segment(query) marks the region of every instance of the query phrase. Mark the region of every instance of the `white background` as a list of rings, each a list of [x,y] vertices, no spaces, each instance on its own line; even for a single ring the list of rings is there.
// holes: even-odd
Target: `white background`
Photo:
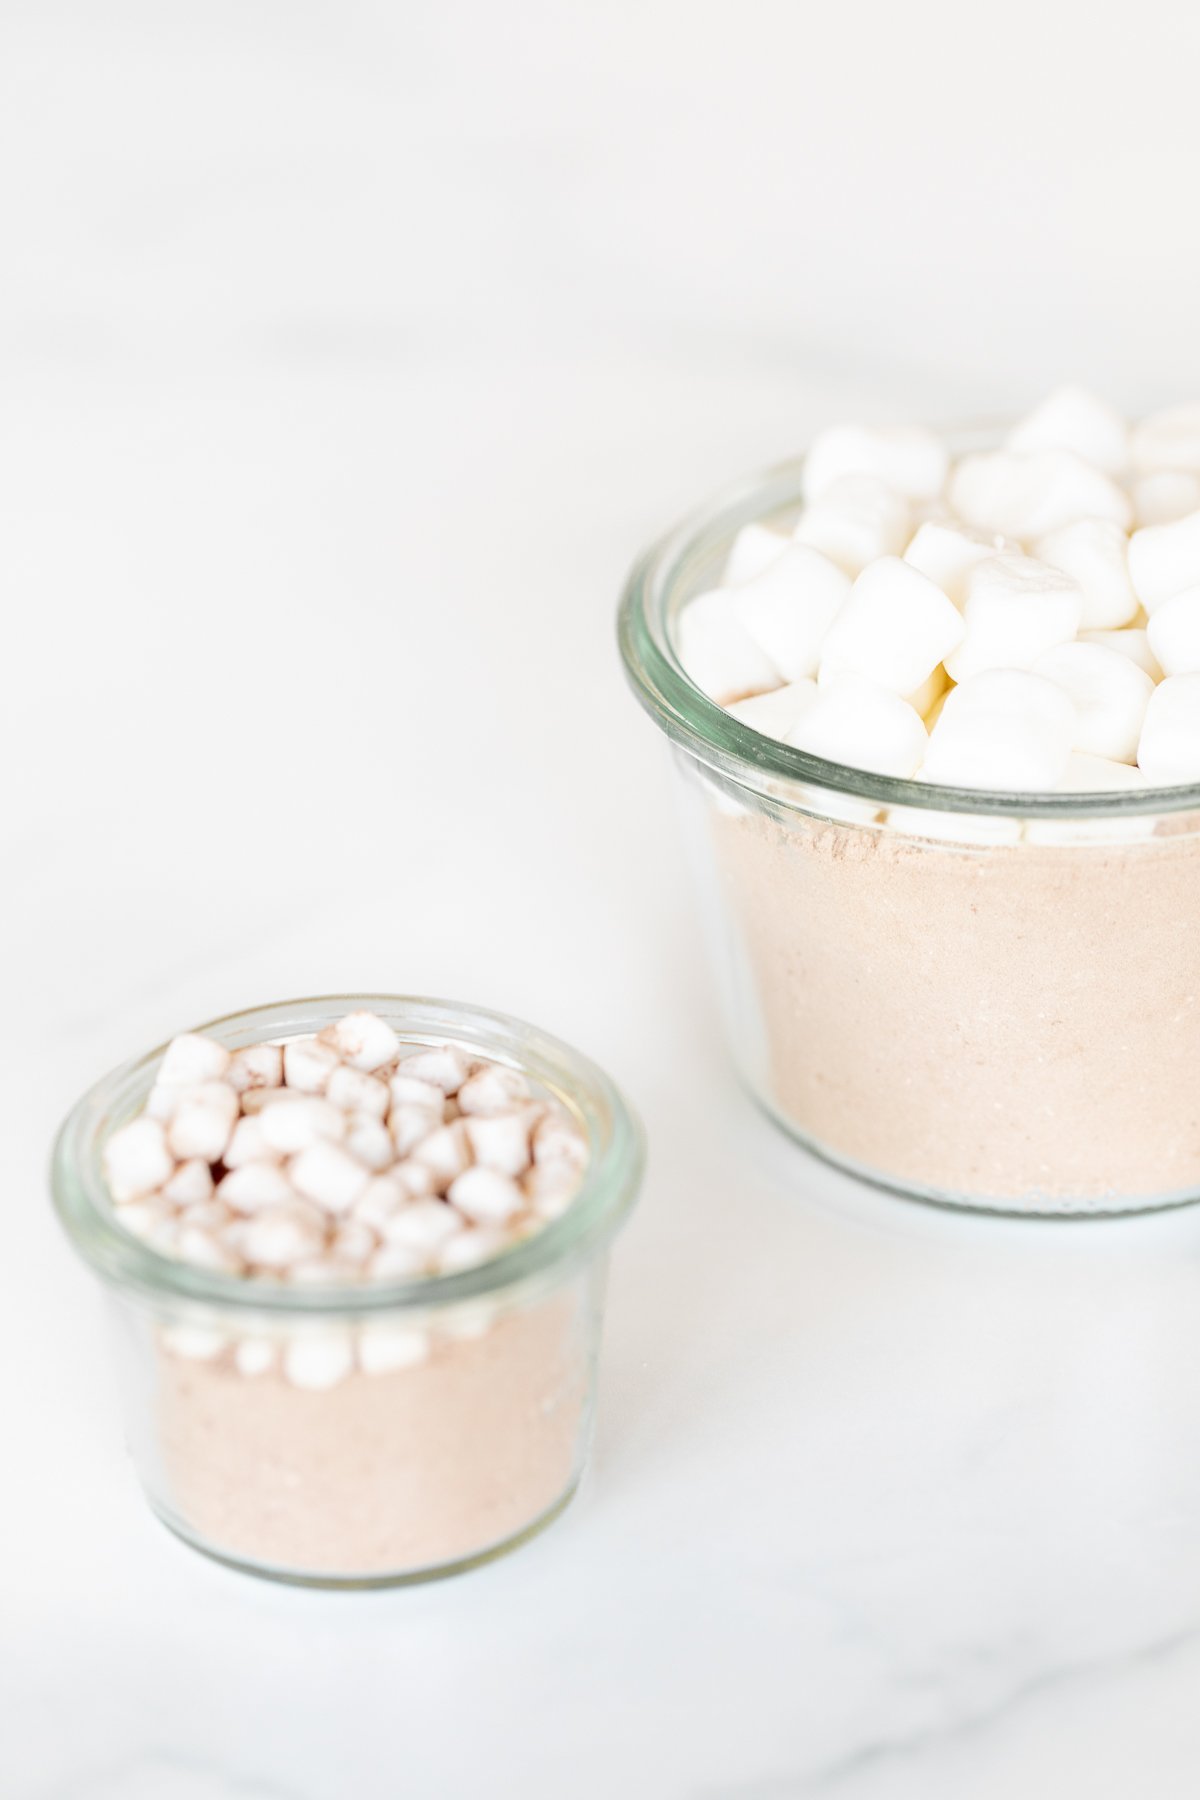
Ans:
[[[1020,0],[998,11],[947,4],[437,3],[3,4],[0,12],[0,600],[3,610],[6,1231],[0,1269],[4,1454],[0,1467],[0,1790],[7,1800],[466,1800],[493,1793],[544,1800],[951,1800],[1191,1798],[1200,1746],[1200,1221],[1023,1228],[941,1218],[859,1191],[780,1145],[732,1088],[701,963],[661,746],[622,688],[611,635],[618,583],[639,546],[714,484],[792,450],[836,415],[945,417],[1021,407],[1057,378],[1085,379],[1130,408],[1196,395],[1198,11],[1158,0],[1124,11]],[[450,994],[526,1014],[592,1052],[627,1086],[651,1129],[651,1176],[615,1266],[595,1474],[575,1509],[522,1555],[447,1586],[364,1598],[291,1594],[237,1579],[176,1547],[144,1511],[122,1451],[95,1293],[51,1221],[42,1172],[53,1127],[81,1088],[124,1056],[211,1014],[285,994],[365,987]]]

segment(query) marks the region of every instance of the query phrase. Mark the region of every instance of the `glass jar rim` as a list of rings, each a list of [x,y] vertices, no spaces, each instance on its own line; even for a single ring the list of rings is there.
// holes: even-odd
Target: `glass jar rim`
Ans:
[[[767,737],[739,721],[699,689],[684,670],[672,641],[671,618],[692,573],[743,526],[795,508],[802,499],[804,458],[802,454],[730,484],[651,545],[635,562],[622,593],[618,617],[618,642],[626,674],[638,700],[669,738],[710,768],[739,784],[808,810],[802,789],[817,789],[886,806],[931,812],[1069,819],[1112,818],[1182,812],[1200,808],[1200,783],[1096,793],[1047,793],[960,788],[878,774],[833,762]],[[968,439],[968,448],[996,441],[997,426],[959,427],[951,436]]]
[[[523,1021],[492,1010],[421,996],[353,994],[302,998],[230,1013],[192,1028],[233,1048],[315,1033],[353,1009],[377,1011],[412,1045],[454,1042],[522,1070],[564,1103],[587,1137],[589,1156],[582,1185],[563,1214],[509,1251],[464,1271],[366,1284],[306,1288],[260,1283],[202,1268],[161,1255],[118,1224],[104,1178],[100,1152],[108,1135],[135,1114],[148,1093],[166,1048],[164,1044],[118,1067],[88,1090],[74,1106],[58,1132],[51,1159],[50,1184],[55,1208],[76,1250],[104,1282],[148,1300],[181,1302],[266,1316],[368,1315],[427,1311],[531,1286],[544,1277],[556,1278],[599,1250],[620,1225],[636,1199],[645,1161],[645,1138],[640,1122],[614,1083],[596,1064],[558,1039]]]

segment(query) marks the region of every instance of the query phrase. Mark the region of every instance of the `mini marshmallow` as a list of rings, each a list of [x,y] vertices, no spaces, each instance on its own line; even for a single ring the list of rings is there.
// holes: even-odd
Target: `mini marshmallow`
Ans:
[[[340,1288],[359,1284],[365,1279],[366,1271],[362,1265],[340,1261],[326,1249],[316,1256],[298,1260],[281,1272],[280,1278],[295,1286],[314,1288]]]
[[[727,587],[736,586],[762,573],[787,547],[790,541],[789,537],[758,522],[750,522],[738,532],[731,547],[725,568],[722,586]]]
[[[214,1198],[206,1201],[197,1202],[184,1206],[179,1215],[179,1226],[195,1227],[211,1233],[223,1231],[234,1219],[234,1215],[224,1203]]]
[[[237,1342],[234,1352],[235,1365],[241,1375],[250,1378],[267,1373],[274,1365],[276,1357],[276,1346],[269,1337],[244,1337]]]
[[[426,1255],[431,1254],[464,1229],[463,1220],[452,1206],[436,1199],[412,1201],[383,1223],[384,1242],[402,1245]]]
[[[948,469],[948,451],[934,433],[919,427],[867,427],[849,424],[830,427],[817,435],[804,461],[804,489],[807,500],[816,499],[843,477],[861,475],[874,477],[908,500],[929,501],[941,495]]]
[[[271,1151],[291,1155],[307,1149],[321,1141],[340,1142],[348,1129],[345,1114],[327,1098],[306,1095],[292,1104],[268,1106],[255,1118],[262,1140]]]
[[[440,1115],[445,1101],[445,1095],[441,1087],[405,1073],[403,1068],[389,1079],[389,1087],[392,1105],[411,1104],[434,1110]]]
[[[1075,707],[1064,689],[1040,676],[1015,669],[992,669],[968,678],[948,694],[940,718],[930,738],[921,779],[959,787],[1025,792],[1053,790],[1067,767],[1075,731]]]
[[[531,1158],[530,1121],[525,1110],[489,1116],[471,1116],[467,1118],[465,1127],[474,1162],[509,1176],[519,1176],[528,1168]]]
[[[816,550],[802,543],[794,543],[765,571],[739,588],[736,598],[736,617],[785,683],[816,675],[825,636],[850,592],[850,580],[840,567]]]
[[[1173,522],[1200,509],[1200,475],[1185,470],[1162,470],[1136,478],[1131,490],[1137,525],[1144,526]]]
[[[346,1151],[370,1170],[377,1172],[387,1169],[394,1159],[395,1147],[388,1129],[379,1119],[366,1115],[360,1115],[351,1121],[344,1143]]]
[[[1175,595],[1200,583],[1200,510],[1170,523],[1146,527],[1134,532],[1129,541],[1128,556],[1130,574],[1135,592],[1151,616],[1158,606]]]
[[[484,1226],[477,1226],[449,1240],[438,1253],[437,1264],[440,1274],[450,1274],[464,1272],[496,1257],[510,1246],[502,1231]]]
[[[169,1086],[193,1086],[204,1082],[221,1080],[228,1068],[231,1060],[229,1051],[217,1042],[200,1034],[186,1033],[174,1038],[166,1049],[157,1076],[157,1082]]]
[[[324,1093],[331,1075],[338,1066],[339,1059],[336,1053],[326,1045],[314,1039],[298,1039],[283,1045],[283,1058],[285,1081],[290,1088],[306,1093],[317,1094]]]
[[[353,1341],[349,1333],[327,1329],[318,1332],[307,1332],[292,1339],[284,1348],[282,1362],[283,1376],[293,1386],[305,1391],[321,1392],[330,1390],[352,1373],[354,1366]]]
[[[431,1170],[438,1185],[444,1189],[470,1165],[470,1148],[463,1121],[457,1120],[432,1132],[419,1143],[414,1152],[414,1158]]]
[[[687,674],[702,692],[721,704],[779,685],[780,673],[742,622],[739,602],[745,588],[712,590],[691,600],[680,615],[677,631],[679,661]]]
[[[268,1043],[260,1043],[243,1048],[233,1053],[225,1078],[239,1094],[254,1089],[279,1087],[283,1078],[282,1047]]]
[[[436,1195],[439,1183],[433,1171],[414,1159],[409,1159],[393,1166],[389,1173],[399,1184],[405,1197],[411,1199],[427,1198]]]
[[[524,1198],[521,1189],[514,1180],[491,1169],[477,1166],[468,1169],[453,1182],[449,1190],[449,1198],[452,1204],[472,1222],[482,1224],[503,1224],[524,1209]]]
[[[1147,626],[1147,639],[1153,655],[1168,677],[1200,671],[1200,584],[1173,596],[1156,609]]]
[[[109,1189],[114,1200],[119,1202],[141,1198],[162,1187],[174,1172],[175,1162],[167,1144],[166,1134],[161,1121],[142,1115],[118,1130],[107,1140],[103,1150],[103,1164]]]
[[[569,1119],[557,1112],[550,1112],[543,1116],[534,1129],[532,1143],[534,1158],[539,1166],[562,1165],[579,1174],[585,1169],[588,1159],[588,1146],[583,1132]]]
[[[386,1224],[405,1204],[408,1198],[406,1190],[394,1173],[388,1172],[372,1178],[352,1209],[352,1216],[380,1231]]]
[[[1132,436],[1132,452],[1135,465],[1142,472],[1185,470],[1200,474],[1200,404],[1191,403],[1174,406],[1149,416],[1134,428]]]
[[[1141,770],[1124,761],[1116,761],[1089,753],[1074,752],[1068,760],[1068,764],[1058,784],[1059,791],[1076,793],[1087,792],[1116,792],[1148,787],[1149,783]]]
[[[332,1050],[340,1060],[355,1070],[369,1073],[393,1063],[399,1052],[400,1040],[391,1026],[370,1011],[358,1011],[349,1014],[324,1029],[319,1035],[318,1041]]]
[[[1027,454],[1004,451],[979,453],[962,458],[950,478],[949,497],[954,511],[979,530],[996,532],[1025,541],[1038,539],[1084,517],[1108,519],[1127,530],[1132,520],[1132,506],[1126,493],[1107,476],[1068,450],[1048,450]]]
[[[915,773],[926,751],[927,735],[921,717],[899,695],[860,680],[847,678],[821,689],[816,700],[789,738],[794,747],[847,766],[892,776],[908,777]]]
[[[173,1254],[178,1258],[196,1267],[219,1273],[238,1275],[242,1273],[244,1266],[241,1258],[230,1244],[222,1241],[207,1230],[194,1225],[181,1225]]]
[[[165,1126],[173,1116],[185,1089],[156,1082],[152,1087],[144,1105],[144,1115],[156,1119]]]
[[[226,1174],[216,1186],[216,1197],[239,1214],[249,1214],[290,1201],[295,1197],[291,1183],[282,1169],[273,1162],[253,1162],[242,1165]]]
[[[485,1116],[496,1115],[511,1111],[515,1104],[529,1100],[530,1093],[529,1082],[518,1070],[493,1063],[476,1072],[462,1086],[457,1096],[458,1105],[462,1115]]]
[[[815,680],[804,679],[733,704],[726,708],[729,715],[762,735],[785,741],[816,697],[817,687]]]
[[[239,1117],[222,1158],[227,1168],[231,1170],[255,1162],[278,1162],[282,1160],[282,1153],[270,1147],[263,1135],[259,1115]]]
[[[330,1247],[331,1254],[335,1261],[352,1266],[365,1264],[371,1259],[379,1245],[379,1239],[374,1230],[361,1219],[350,1217],[343,1221],[335,1231]]]
[[[1139,747],[1138,764],[1153,785],[1200,782],[1200,673],[1187,673],[1168,677],[1155,689],[1148,706]]]
[[[367,1271],[368,1277],[373,1281],[405,1280],[425,1274],[428,1261],[427,1254],[410,1246],[385,1241],[372,1259]]]
[[[441,1127],[443,1119],[442,1105],[439,1100],[437,1108],[409,1103],[393,1104],[388,1123],[397,1154],[402,1157],[409,1156],[426,1139]]]
[[[291,1104],[304,1101],[311,1097],[303,1092],[280,1085],[276,1087],[254,1087],[241,1091],[240,1098],[243,1115],[248,1116],[260,1113],[278,1104]]]
[[[904,561],[937,585],[961,609],[965,597],[967,576],[976,563],[995,555],[1002,548],[1016,548],[997,534],[978,531],[959,520],[931,520],[921,525],[904,552]]]
[[[239,1113],[239,1099],[233,1088],[224,1082],[208,1081],[185,1090],[167,1129],[167,1142],[173,1154],[181,1160],[200,1158],[210,1163],[221,1160]]]
[[[1032,558],[1013,552],[1003,552],[976,565],[969,573],[964,611],[966,634],[961,646],[946,658],[947,671],[957,683],[990,669],[1030,670],[1040,655],[1076,636],[1084,603],[1080,588],[1070,577]]]
[[[360,1329],[358,1340],[358,1362],[364,1373],[371,1375],[390,1373],[420,1365],[428,1359],[430,1352],[430,1339],[427,1333],[415,1328],[388,1324],[371,1324]]]
[[[416,1052],[405,1058],[397,1073],[397,1078],[401,1076],[430,1084],[447,1097],[455,1095],[469,1075],[471,1068],[470,1060],[460,1049],[450,1044],[439,1044]]]
[[[1074,579],[1083,594],[1081,629],[1113,629],[1127,625],[1138,613],[1139,603],[1129,577],[1126,534],[1112,521],[1088,519],[1072,523],[1038,541],[1035,547],[1036,557]]]
[[[579,1174],[563,1162],[540,1163],[528,1172],[522,1183],[525,1198],[540,1217],[548,1220],[558,1217],[567,1210],[574,1199],[579,1187]]]
[[[1038,659],[1033,672],[1059,686],[1071,697],[1076,712],[1073,749],[1116,762],[1132,763],[1136,758],[1139,738],[1154,683],[1130,658],[1104,646],[1077,642],[1064,643]]]
[[[946,594],[927,577],[897,556],[880,558],[859,575],[825,639],[821,655],[819,680],[822,687],[845,677],[858,678],[903,696],[919,688],[937,667],[960,645],[966,633],[963,617]]]
[[[208,1163],[202,1159],[192,1159],[181,1163],[163,1185],[162,1192],[164,1198],[176,1205],[185,1206],[204,1203],[210,1200],[214,1191],[214,1183]]]
[[[879,556],[901,554],[911,534],[912,518],[907,502],[884,483],[869,475],[846,475],[831,483],[819,497],[807,506],[794,530],[795,540],[820,552],[852,577],[857,576],[865,566]],[[762,682],[761,688],[775,684]]]
[[[1150,647],[1147,631],[1143,628],[1130,627],[1112,631],[1088,630],[1079,632],[1080,641],[1104,645],[1127,656],[1148,674],[1155,683],[1162,679],[1163,672]]]
[[[117,1217],[120,1225],[134,1236],[144,1239],[150,1239],[160,1232],[161,1228],[175,1225],[175,1214],[172,1206],[158,1194],[151,1194],[143,1198],[122,1203],[118,1208]]]
[[[330,1076],[324,1097],[332,1104],[350,1113],[364,1113],[383,1120],[392,1101],[387,1081],[349,1066],[339,1066]]]
[[[1111,477],[1124,475],[1130,461],[1130,434],[1126,421],[1116,410],[1081,387],[1062,386],[1049,395],[1011,431],[1004,447],[1019,454],[1053,449],[1070,451]]]
[[[370,1170],[336,1144],[322,1140],[302,1151],[289,1162],[288,1172],[293,1185],[301,1195],[333,1213],[344,1213],[362,1196],[370,1178]]]
[[[325,1244],[325,1224],[320,1210],[304,1201],[293,1199],[286,1203],[266,1208],[232,1225],[226,1234],[232,1246],[249,1263],[266,1269],[283,1270],[303,1259],[319,1255]]]

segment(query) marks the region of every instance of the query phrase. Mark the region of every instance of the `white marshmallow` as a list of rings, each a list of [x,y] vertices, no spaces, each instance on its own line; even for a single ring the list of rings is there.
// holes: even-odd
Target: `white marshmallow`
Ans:
[[[167,1142],[173,1154],[182,1161],[199,1158],[211,1163],[222,1159],[239,1112],[239,1099],[233,1088],[224,1082],[209,1081],[184,1090],[167,1130]]]
[[[1059,792],[1116,792],[1148,787],[1149,783],[1141,770],[1125,761],[1117,761],[1088,753],[1074,752],[1069,759],[1066,769],[1058,784]]]
[[[281,1168],[270,1162],[251,1162],[233,1169],[221,1179],[216,1188],[216,1198],[239,1214],[249,1214],[290,1201],[295,1198],[294,1191],[288,1178]]]
[[[1068,450],[1049,450],[1023,455],[1007,451],[979,453],[962,458],[951,477],[949,491],[951,505],[962,518],[980,530],[997,532],[1026,541],[1041,538],[1085,516],[1109,519],[1127,530],[1132,520],[1132,506],[1126,493],[1104,474]]]
[[[532,1144],[534,1157],[538,1165],[561,1165],[581,1174],[586,1167],[589,1157],[587,1141],[580,1128],[560,1112],[554,1111],[544,1115],[534,1128]]]
[[[474,1223],[502,1225],[524,1209],[524,1198],[521,1189],[514,1180],[494,1170],[476,1166],[468,1169],[453,1182],[449,1190],[449,1198],[454,1207]]]
[[[248,1116],[260,1113],[278,1104],[292,1104],[304,1101],[311,1097],[297,1090],[282,1085],[273,1087],[264,1086],[245,1089],[239,1094],[243,1115]]]
[[[832,426],[817,435],[803,463],[805,497],[813,501],[844,476],[863,475],[873,476],[910,501],[934,500],[944,488],[949,462],[947,448],[934,433],[919,427],[869,427],[849,424]]]
[[[526,1199],[537,1214],[544,1219],[556,1218],[566,1211],[578,1192],[580,1181],[579,1173],[564,1162],[542,1162],[528,1172],[522,1183]]]
[[[1131,490],[1137,525],[1144,526],[1173,522],[1200,509],[1200,475],[1185,470],[1162,470],[1137,477]]]
[[[262,1140],[270,1150],[285,1155],[296,1154],[322,1141],[340,1142],[346,1133],[347,1123],[345,1114],[327,1098],[306,1095],[292,1103],[267,1107],[255,1119]]]
[[[222,1241],[211,1232],[196,1225],[181,1224],[174,1251],[175,1257],[194,1266],[215,1272],[236,1275],[243,1273],[244,1267],[242,1260],[230,1243]]]
[[[408,1197],[406,1190],[394,1173],[389,1172],[374,1177],[354,1205],[352,1211],[354,1217],[380,1231],[386,1224],[404,1205]]]
[[[385,1221],[382,1228],[386,1244],[399,1244],[428,1256],[464,1229],[463,1220],[451,1205],[436,1199],[411,1201]]]
[[[418,1366],[429,1358],[430,1350],[429,1334],[418,1329],[388,1324],[371,1324],[360,1329],[358,1340],[358,1362],[364,1373],[371,1375],[385,1374]]]
[[[263,1137],[260,1121],[261,1115],[238,1118],[222,1158],[227,1168],[231,1170],[255,1162],[280,1162],[281,1153],[271,1148]]]
[[[249,1264],[272,1270],[285,1270],[292,1264],[320,1254],[325,1244],[325,1224],[320,1210],[304,1201],[292,1199],[286,1203],[268,1207],[232,1225],[226,1234],[232,1246]]]
[[[409,1156],[427,1138],[442,1126],[443,1104],[440,1097],[436,1107],[407,1103],[393,1104],[388,1121],[397,1154],[401,1157]]]
[[[1005,448],[1021,453],[1049,450],[1069,450],[1112,477],[1119,477],[1127,470],[1130,458],[1129,428],[1124,418],[1109,405],[1082,388],[1064,385],[1050,394],[1011,431]]]
[[[530,1096],[529,1083],[519,1071],[494,1063],[485,1067],[473,1074],[461,1087],[457,1096],[459,1109],[463,1115],[487,1116],[510,1112],[515,1104],[527,1101]]]
[[[380,1241],[375,1231],[364,1221],[356,1217],[349,1217],[342,1222],[334,1233],[329,1252],[335,1261],[350,1266],[362,1266],[372,1258]]]
[[[904,561],[937,585],[960,609],[965,598],[967,576],[976,563],[995,555],[1002,548],[1017,548],[997,534],[981,532],[959,520],[929,520],[919,527],[904,553]]]
[[[325,1091],[331,1075],[338,1065],[339,1059],[334,1050],[312,1038],[302,1038],[286,1043],[283,1048],[283,1059],[285,1079],[290,1088],[306,1093],[319,1094]]]
[[[354,1070],[369,1073],[393,1063],[400,1050],[400,1040],[392,1027],[370,1011],[358,1011],[349,1014],[322,1030],[318,1039]]]
[[[340,1066],[331,1073],[324,1097],[332,1104],[350,1113],[365,1113],[381,1120],[387,1115],[391,1099],[388,1083],[374,1075],[349,1066]]]
[[[174,1159],[168,1147],[162,1122],[143,1115],[117,1130],[104,1145],[102,1159],[108,1186],[114,1200],[119,1202],[141,1198],[162,1187],[174,1172]]]
[[[959,646],[966,633],[963,617],[941,588],[900,558],[892,556],[879,559],[861,572],[826,636],[821,656],[819,680],[822,687],[846,677],[859,678],[904,697],[920,687],[943,660]]]
[[[294,1338],[285,1346],[282,1361],[283,1375],[292,1386],[306,1391],[323,1392],[335,1387],[353,1372],[354,1364],[353,1341],[349,1333],[327,1329],[320,1332],[308,1332]]]
[[[400,1186],[405,1197],[412,1199],[428,1198],[437,1194],[438,1180],[434,1173],[416,1160],[410,1158],[393,1166],[389,1173]]]
[[[206,1201],[195,1202],[184,1206],[179,1215],[179,1226],[192,1226],[211,1233],[223,1231],[234,1219],[234,1215],[224,1203],[214,1197]]]
[[[1154,684],[1150,677],[1128,657],[1102,645],[1069,641],[1039,658],[1033,672],[1057,684],[1071,697],[1076,713],[1073,747],[1076,751],[1117,762],[1132,763],[1136,758],[1141,729]]]
[[[1084,604],[1079,586],[1069,577],[1043,563],[1015,552],[1004,552],[977,564],[969,573],[963,614],[967,632],[961,645],[946,658],[947,671],[957,683],[990,669],[1030,670],[1040,655],[1075,636]]]
[[[1122,529],[1111,521],[1090,519],[1075,522],[1039,540],[1035,548],[1036,557],[1074,579],[1083,594],[1082,629],[1112,629],[1127,625],[1137,614],[1140,606],[1128,573],[1128,541]]]
[[[324,1141],[315,1143],[292,1158],[288,1166],[288,1172],[293,1185],[301,1195],[333,1213],[345,1213],[364,1192],[370,1178],[370,1170],[335,1143]]]
[[[162,1233],[162,1228],[176,1225],[174,1208],[159,1194],[155,1193],[140,1199],[124,1202],[119,1205],[116,1215],[119,1224],[134,1236],[149,1240]],[[174,1233],[163,1234],[173,1241]]]
[[[158,1083],[170,1086],[193,1086],[204,1082],[220,1080],[225,1074],[231,1060],[229,1051],[217,1042],[198,1033],[186,1033],[174,1038],[166,1049],[156,1078]]]
[[[369,1278],[374,1281],[404,1280],[425,1274],[429,1259],[426,1253],[404,1244],[385,1242],[375,1254],[368,1269]]]
[[[786,548],[790,540],[788,536],[758,522],[750,522],[739,531],[733,541],[725,568],[722,585],[726,587],[736,586],[762,573]]]
[[[207,1161],[200,1159],[191,1159],[180,1164],[162,1187],[163,1198],[176,1205],[185,1206],[205,1203],[211,1199],[214,1191],[213,1178]]]
[[[826,633],[850,592],[850,580],[843,570],[814,548],[795,542],[766,570],[744,584],[735,595],[736,618],[786,683],[815,675]]]
[[[1174,595],[1200,583],[1200,510],[1170,523],[1145,527],[1133,533],[1128,548],[1129,569],[1134,589],[1149,615]]]
[[[1075,708],[1062,688],[1038,675],[1011,669],[992,669],[969,678],[949,693],[930,740],[921,779],[954,786],[1024,792],[1053,790],[1068,765],[1075,728]]]
[[[485,1117],[473,1116],[466,1119],[466,1132],[475,1162],[509,1176],[520,1176],[529,1165],[531,1158],[531,1122],[528,1108]]]
[[[1139,747],[1138,764],[1154,786],[1200,782],[1200,672],[1168,676],[1155,690],[1148,706]]]
[[[911,534],[912,518],[907,502],[884,483],[869,475],[846,475],[831,483],[824,492],[807,506],[795,528],[794,540],[819,551],[852,577],[879,556],[901,554]]]
[[[157,1082],[152,1087],[144,1105],[144,1115],[157,1120],[166,1125],[173,1116],[184,1090],[183,1088]]]
[[[1156,682],[1162,679],[1163,672],[1150,647],[1147,631],[1143,628],[1130,627],[1117,630],[1085,630],[1080,632],[1080,641],[1104,645],[1130,658]]]
[[[1134,463],[1140,471],[1183,470],[1200,473],[1200,403],[1189,403],[1174,406],[1151,415],[1133,428],[1132,449]]]
[[[406,1074],[403,1068],[390,1078],[389,1087],[391,1100],[394,1105],[411,1104],[434,1110],[440,1115],[445,1101],[445,1095],[442,1088],[432,1083]]]
[[[440,1274],[458,1273],[481,1265],[502,1253],[508,1247],[508,1241],[501,1230],[477,1225],[447,1242],[438,1254],[437,1263]]]
[[[455,1120],[450,1124],[440,1127],[422,1139],[414,1151],[414,1158],[428,1168],[441,1186],[446,1187],[470,1165],[470,1149],[463,1120]]]
[[[161,1335],[162,1344],[172,1353],[186,1360],[211,1361],[220,1356],[227,1346],[228,1340],[223,1334],[213,1329],[197,1325],[177,1325],[163,1328]]]
[[[816,697],[817,687],[815,680],[806,679],[790,683],[771,692],[731,704],[726,711],[741,723],[765,736],[785,741]]]
[[[272,1339],[265,1337],[244,1337],[237,1342],[234,1352],[234,1359],[238,1372],[249,1379],[267,1373],[274,1365],[276,1357],[276,1346]]]
[[[453,1097],[470,1074],[471,1062],[463,1052],[452,1044],[439,1044],[416,1052],[405,1058],[396,1075],[428,1083],[438,1089],[444,1097]]]
[[[1157,608],[1150,620],[1147,629],[1147,639],[1153,655],[1168,677],[1200,671],[1200,584],[1174,596]]]
[[[295,1286],[332,1288],[356,1285],[363,1281],[367,1272],[362,1265],[341,1261],[327,1249],[316,1256],[298,1260],[281,1272],[281,1278]]]
[[[848,678],[821,689],[816,700],[788,739],[795,747],[845,766],[898,777],[910,777],[920,765],[928,739],[922,720],[912,707],[895,693],[860,680]]]
[[[930,808],[890,807],[886,814],[892,827],[916,838],[967,844],[1000,844],[1021,842],[1022,826],[1019,819],[975,813],[953,813]]]
[[[752,637],[741,619],[738,598],[744,589],[720,589],[701,594],[687,604],[680,617],[677,630],[679,659],[684,670],[701,691],[720,704],[778,685],[780,673]]]
[[[234,1052],[225,1078],[239,1094],[252,1089],[279,1087],[283,1077],[281,1046],[269,1043],[259,1043]]]
[[[380,1119],[365,1115],[360,1115],[351,1120],[345,1143],[346,1151],[371,1171],[378,1172],[388,1169],[394,1160],[395,1148],[388,1129]]]

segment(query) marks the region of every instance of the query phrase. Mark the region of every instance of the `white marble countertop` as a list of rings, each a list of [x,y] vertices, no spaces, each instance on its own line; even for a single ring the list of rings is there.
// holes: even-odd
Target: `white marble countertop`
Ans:
[[[1052,373],[1089,376],[1132,405],[1173,394],[1194,339],[1195,241],[1167,229],[1198,142],[1183,19],[1155,0],[1138,21],[1161,80],[1117,145],[1081,82],[1045,122],[1046,69],[1025,87],[1025,158],[993,159],[1014,51],[987,41],[988,89],[941,114],[966,140],[951,178],[933,126],[883,140],[904,109],[880,72],[903,50],[882,4],[863,15],[879,36],[880,141],[808,200],[799,240],[775,169],[821,165],[862,8],[825,20],[823,49],[779,0],[743,42],[671,6],[525,9],[518,46],[484,5],[154,9],[126,0],[112,10],[11,8],[4,25],[0,153],[21,175],[0,204],[14,269],[0,294],[0,581],[6,620],[3,837],[8,948],[2,1062],[12,1166],[0,1271],[6,1573],[0,1581],[0,1792],[6,1800],[614,1800],[1193,1799],[1200,1740],[1200,1213],[1091,1225],[1010,1224],[938,1214],[863,1190],[784,1145],[732,1085],[703,966],[662,745],[623,688],[611,632],[616,589],[635,550],[695,497],[845,410],[940,416],[1024,403]],[[643,1111],[653,1150],[644,1201],[615,1255],[593,1472],[565,1518],[521,1553],[449,1584],[355,1597],[289,1591],[238,1577],[181,1548],[149,1516],[123,1451],[94,1284],[66,1249],[44,1195],[50,1135],[81,1087],[127,1055],[198,1019],[276,996],[374,987],[466,997],[534,1018],[603,1061]],[[1155,330],[1131,329],[1144,282],[1086,230],[1111,208],[1161,257]],[[944,267],[914,253],[939,206],[955,216],[973,311],[929,313]],[[1066,232],[1038,162],[1049,153],[1082,210]],[[922,43],[947,22],[926,0],[902,14]],[[792,32],[790,57],[765,55],[771,32]],[[1090,74],[1129,54],[1114,37]]]

